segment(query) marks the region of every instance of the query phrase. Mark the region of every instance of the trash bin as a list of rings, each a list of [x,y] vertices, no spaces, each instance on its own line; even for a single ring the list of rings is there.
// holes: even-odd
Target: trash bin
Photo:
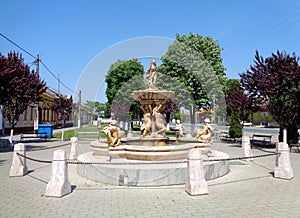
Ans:
[[[51,124],[39,124],[38,127],[38,131],[39,137],[45,137],[49,138],[53,137],[53,125]]]

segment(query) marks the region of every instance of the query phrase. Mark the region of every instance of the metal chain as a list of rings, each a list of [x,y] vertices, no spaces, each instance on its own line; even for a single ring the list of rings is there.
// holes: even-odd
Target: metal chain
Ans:
[[[30,152],[35,151],[39,151],[51,149],[56,148],[63,147],[69,145],[70,145],[70,143],[66,143],[66,144],[59,145],[50,147],[39,148],[27,149],[25,150]]]
[[[270,153],[277,153],[273,151],[270,151],[263,149],[260,147],[253,145],[252,144],[253,148],[254,148],[263,152]]]
[[[163,164],[173,164],[186,163],[189,161],[188,160],[168,161],[161,161],[141,162],[94,162],[90,162],[72,161],[66,160],[68,164],[74,164],[93,165],[144,165]],[[274,153],[245,157],[221,158],[223,159],[210,159],[202,160],[204,162],[225,161],[238,160],[250,159],[255,158],[267,157],[266,156],[278,155],[279,153],[274,152]],[[40,160],[26,156],[23,155],[19,153],[16,154],[22,157],[23,157],[32,161],[44,163],[51,163],[54,161],[63,161],[61,160],[56,160],[50,161]]]
[[[39,160],[37,159],[31,158],[27,156],[25,156],[19,153],[17,153],[17,155],[30,160],[32,161],[44,163],[52,163],[52,161]]]
[[[207,162],[220,161],[224,161],[239,160],[249,159],[256,158],[264,157],[268,156],[277,155],[280,153],[273,152],[275,153],[267,154],[259,155],[243,157],[235,157],[231,158],[219,159],[213,159],[203,160],[203,162]]]

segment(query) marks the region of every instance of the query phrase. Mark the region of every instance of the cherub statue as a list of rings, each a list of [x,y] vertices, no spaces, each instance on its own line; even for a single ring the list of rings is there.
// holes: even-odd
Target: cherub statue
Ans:
[[[210,121],[207,117],[204,121],[204,129],[200,130],[196,130],[196,138],[197,138],[199,142],[205,143],[209,143],[211,140],[212,135],[213,131],[210,126],[209,123],[210,125]]]
[[[153,114],[155,121],[155,130],[154,134],[157,135],[165,136],[166,129],[164,117],[163,116],[160,112],[162,111],[163,107],[161,104],[153,108]]]
[[[106,134],[107,138],[108,146],[115,147],[119,145],[121,140],[121,134],[119,129],[116,125],[116,123],[115,121],[111,121],[109,125],[103,128],[100,132],[102,132]]]
[[[156,63],[155,59],[153,59],[150,64],[150,66],[148,70],[146,72],[146,81],[147,89],[157,89],[156,85],[155,87],[156,77],[157,79],[156,70]]]
[[[140,129],[141,130],[141,134],[143,137],[149,134],[151,130],[150,131],[151,127],[151,114],[149,113],[145,113],[143,117],[143,123]]]
[[[175,126],[176,132],[176,136],[177,140],[178,138],[183,136],[183,127],[181,123],[180,124],[180,120],[176,120],[176,125]]]

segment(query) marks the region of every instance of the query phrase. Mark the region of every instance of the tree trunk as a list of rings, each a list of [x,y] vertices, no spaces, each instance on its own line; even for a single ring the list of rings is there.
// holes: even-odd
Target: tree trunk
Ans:
[[[11,145],[13,142],[13,135],[14,129],[11,128],[9,141]]]
[[[195,106],[193,105],[191,106],[190,107],[190,117],[191,129],[191,133],[192,135],[195,131]]]
[[[286,143],[287,143],[287,130],[285,127],[283,130],[283,142]]]

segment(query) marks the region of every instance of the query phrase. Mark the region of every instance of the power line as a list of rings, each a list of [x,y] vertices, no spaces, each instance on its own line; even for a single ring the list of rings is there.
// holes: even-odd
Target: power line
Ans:
[[[257,30],[252,32],[252,34],[249,34],[244,37],[240,40],[232,44],[232,47],[229,48],[224,51],[223,56],[227,56],[234,53],[241,50],[240,49],[248,46],[256,42],[265,38],[270,35],[291,25],[299,21],[299,15],[300,15],[299,11],[300,7],[297,7],[287,12],[283,15],[279,17],[278,17],[270,22],[266,23],[263,25]]]
[[[7,37],[1,33],[0,32],[0,36],[1,36],[8,41],[17,47],[24,52],[27,53],[27,54],[35,59],[36,57],[32,54],[26,50],[24,49],[20,46],[11,40]]]
[[[42,60],[40,60],[40,62],[51,75],[63,86],[67,89],[73,93],[74,93],[76,94],[77,93],[68,87],[62,82],[61,81],[54,73],[50,70]]]
[[[71,89],[64,84],[60,79],[56,77],[54,73],[47,67],[45,63],[40,60],[38,60],[52,76],[63,86],[68,90],[75,94],[77,93]],[[23,48],[1,33],[0,34],[1,38],[2,37],[14,45],[27,54],[35,59],[37,58],[34,55]]]

